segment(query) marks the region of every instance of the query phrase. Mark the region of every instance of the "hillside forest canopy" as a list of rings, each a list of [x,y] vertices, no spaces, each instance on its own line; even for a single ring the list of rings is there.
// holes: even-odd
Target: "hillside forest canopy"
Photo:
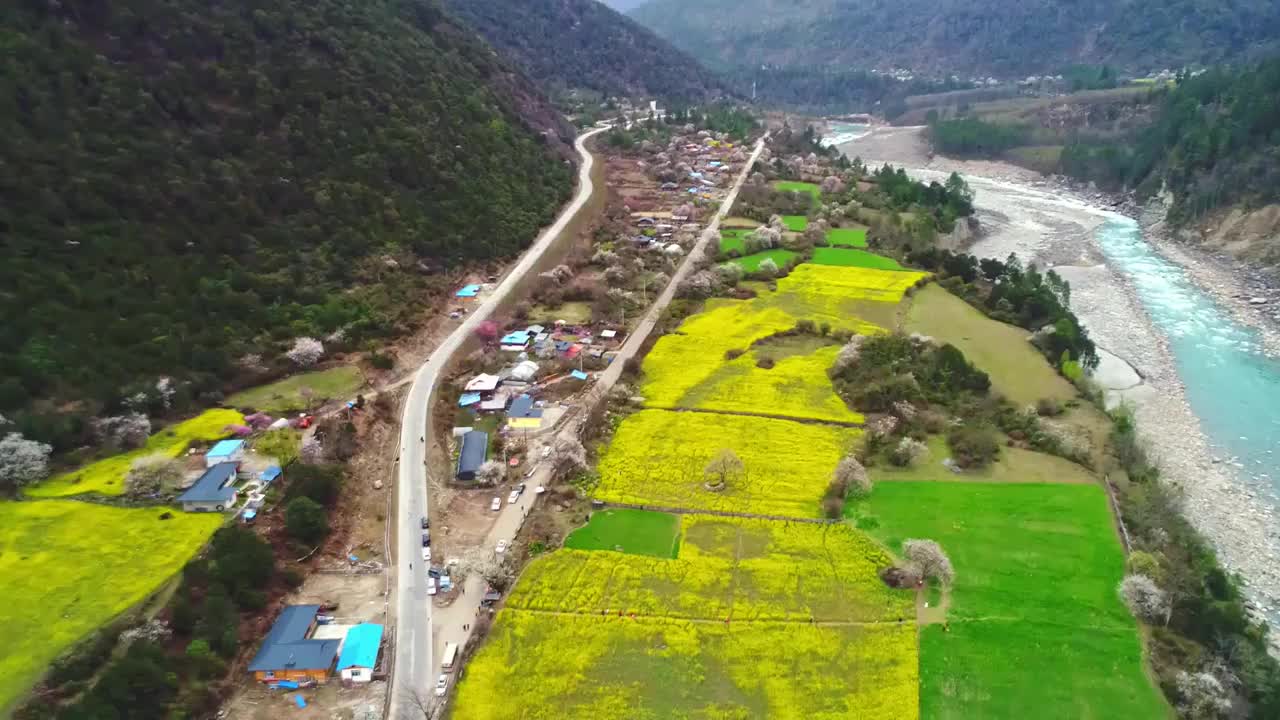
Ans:
[[[518,73],[444,15],[436,0],[221,2],[130,0],[112,3],[17,1],[0,8],[6,60],[0,91],[0,224],[6,243],[0,270],[0,408],[27,436],[71,443],[65,419],[51,420],[38,401],[116,402],[136,385],[174,375],[184,396],[215,392],[236,372],[236,359],[252,354],[274,359],[294,337],[313,336],[341,349],[405,329],[430,293],[448,282],[441,271],[517,252],[549,221],[572,187],[567,145],[573,130]]]

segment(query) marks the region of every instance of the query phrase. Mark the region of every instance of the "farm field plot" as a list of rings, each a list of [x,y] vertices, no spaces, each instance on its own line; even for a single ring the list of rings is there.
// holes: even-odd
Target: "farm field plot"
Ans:
[[[760,222],[749,218],[737,216],[728,216],[721,223],[721,228],[742,228],[751,229],[761,226]]]
[[[892,564],[892,558],[868,537],[847,525],[786,524],[781,522],[684,515],[680,523],[682,541],[677,560],[573,549],[557,551],[532,562],[508,599],[507,608],[561,613],[641,615],[683,619],[746,621],[893,622],[913,614],[914,593],[889,589],[878,579],[877,571]]]
[[[928,437],[929,456],[910,467],[902,468],[882,463],[868,469],[875,481],[990,482],[1015,483],[1057,483],[1096,484],[1095,479],[1086,468],[1063,458],[1020,448],[1001,447],[999,460],[984,468],[956,473],[941,463],[951,455],[945,438],[939,435]]]
[[[679,407],[686,393],[725,370],[725,354],[731,350],[746,351],[757,340],[794,327],[801,318],[863,334],[881,332],[897,323],[898,303],[906,290],[927,276],[922,273],[802,264],[777,282],[777,292],[766,290],[751,300],[712,299],[703,311],[685,320],[676,332],[660,338],[643,361],[644,378],[641,393],[652,407]]]
[[[625,553],[663,558],[675,558],[679,548],[680,525],[679,518],[673,514],[623,508],[595,511],[586,525],[573,531],[565,540],[564,547],[582,550],[615,550]]]
[[[870,499],[851,508],[893,550],[907,537],[925,537],[937,540],[950,554],[958,574],[948,612],[950,632],[934,624],[923,629],[921,648],[921,705],[923,718],[1021,717],[1033,706],[1038,718],[1124,717],[1167,718],[1165,703],[1145,675],[1137,627],[1115,593],[1125,565],[1103,490],[1095,485],[903,482],[878,484]]]
[[[645,409],[624,419],[598,466],[601,480],[594,497],[606,501],[703,510],[736,511],[797,517],[817,517],[820,498],[838,461],[853,448],[861,433],[856,429],[759,417],[700,412]],[[741,460],[745,470],[721,491],[707,490],[704,472],[708,463],[724,449],[731,449]]]
[[[214,409],[183,422],[176,424],[150,436],[143,448],[111,456],[55,477],[26,489],[25,494],[32,497],[61,497],[93,492],[111,495],[122,495],[125,475],[135,460],[153,454],[163,454],[175,458],[183,453],[194,442],[209,442],[228,437],[227,425],[243,424],[244,416],[234,410]]]
[[[800,215],[783,215],[781,218],[785,227],[792,232],[802,232],[807,228],[808,220],[806,216]]]
[[[722,254],[735,250],[740,253],[744,251],[744,236],[751,231],[747,229],[722,229],[719,244],[719,252]]]
[[[650,720],[685,720],[769,718],[773,720],[915,720],[919,717],[917,652],[914,624],[819,626],[801,623],[683,621],[649,617],[565,616],[506,609],[500,612],[489,637],[458,684],[453,720],[598,720],[605,717]]]
[[[852,248],[826,247],[814,248],[811,262],[820,265],[858,267],[894,271],[905,270],[898,262],[891,258]]]
[[[810,194],[815,202],[819,200],[821,196],[821,191],[819,186],[814,183],[795,181],[784,181],[780,180],[773,183],[774,189],[784,192],[800,192]]]
[[[828,231],[826,238],[828,243],[833,246],[840,246],[860,248],[866,249],[867,245],[867,236],[868,228],[862,227],[858,228],[834,228]]]
[[[762,354],[754,350],[722,364],[718,370],[681,397],[674,407],[760,415],[764,416],[861,424],[866,418],[850,409],[836,393],[827,375],[827,370],[833,365],[840,348],[836,346],[827,346],[806,354],[780,358],[771,369],[757,366]]]
[[[498,618],[488,644],[479,652],[461,683],[454,718],[832,718],[918,718],[918,677],[912,593],[888,589],[876,575],[891,559],[869,538],[846,525],[824,526],[686,515],[681,518],[683,540],[677,560],[563,549],[535,561],[527,568]],[[518,709],[498,699],[515,693],[523,700]]]
[[[279,415],[291,411],[305,410],[310,405],[320,405],[330,400],[354,399],[354,394],[364,385],[364,378],[359,369],[353,366],[341,366],[325,370],[294,375],[274,383],[248,389],[228,397],[224,403],[236,408],[250,408],[256,411]],[[302,397],[304,388],[311,393],[310,399]]]
[[[761,264],[767,259],[772,260],[781,269],[799,253],[784,249],[772,249],[734,259],[729,261],[742,267],[745,272],[752,273],[758,271]]]
[[[32,685],[58,655],[86,635],[145,598],[182,567],[222,523],[222,515],[174,513],[170,519],[159,520],[164,508],[128,509],[75,501],[44,500],[0,503],[0,596],[6,600],[0,615],[0,708],[13,702]]]
[[[936,285],[929,285],[913,296],[904,329],[909,332],[917,332],[954,345],[972,362],[990,375],[993,387],[1018,405],[1032,404],[1041,398],[1070,399],[1077,395],[1074,387],[1057,373],[1028,341],[1028,331],[990,319],[964,301]]]

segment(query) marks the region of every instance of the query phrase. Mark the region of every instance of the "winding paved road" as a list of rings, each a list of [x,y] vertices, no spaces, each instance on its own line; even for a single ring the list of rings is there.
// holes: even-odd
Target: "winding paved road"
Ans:
[[[421,711],[413,700],[414,696],[430,699],[435,680],[433,675],[436,664],[432,656],[432,602],[426,591],[426,564],[422,562],[420,518],[427,516],[429,498],[427,480],[427,445],[423,438],[430,434],[427,427],[432,393],[442,373],[454,354],[525,276],[595,192],[590,175],[595,161],[585,146],[585,140],[609,128],[601,127],[584,133],[575,140],[575,147],[581,159],[576,195],[551,225],[547,227],[492,293],[481,302],[470,315],[432,354],[415,375],[403,408],[397,488],[396,516],[395,659],[390,687],[391,699],[389,717],[393,719],[421,717]]]

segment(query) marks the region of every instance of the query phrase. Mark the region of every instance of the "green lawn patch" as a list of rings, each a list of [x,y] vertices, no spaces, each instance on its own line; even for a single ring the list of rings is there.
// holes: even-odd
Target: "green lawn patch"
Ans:
[[[797,256],[796,252],[783,249],[772,249],[734,259],[730,261],[739,265],[747,272],[756,272],[763,261],[771,258],[780,269],[793,258]]]
[[[805,182],[791,181],[774,181],[774,188],[780,191],[787,192],[798,192],[807,193],[811,195],[815,203],[820,200],[821,192],[820,188],[817,184]]]
[[[248,389],[230,396],[225,402],[229,406],[278,415],[294,411],[302,411],[322,404],[330,400],[351,399],[364,384],[364,378],[359,369],[353,366],[341,366],[326,370],[297,374],[277,382]],[[304,389],[310,392],[310,399],[302,397]]]
[[[781,218],[785,227],[792,232],[802,232],[806,229],[808,222],[807,217],[802,215],[783,215]]]
[[[1095,484],[1095,479],[1084,467],[1059,457],[1020,448],[1002,447],[998,461],[984,468],[956,473],[942,464],[950,455],[945,436],[935,435],[927,439],[929,455],[907,468],[900,468],[884,462],[876,465],[868,470],[875,481],[991,482],[998,483],[1058,483]]]
[[[54,477],[27,489],[24,494],[33,497],[62,497],[85,493],[122,494],[125,476],[135,460],[155,454],[179,457],[192,443],[209,443],[230,436],[227,426],[243,424],[244,418],[238,411],[214,408],[184,422],[176,424],[150,436],[143,448],[110,456],[69,472]]]
[[[745,251],[745,236],[752,230],[746,229],[726,229],[721,231],[721,237],[719,245],[719,251],[723,254],[735,250],[741,253]]]
[[[224,520],[223,514],[187,514],[174,510],[170,519],[159,519],[169,508],[126,509],[85,502],[48,500],[0,503],[0,597],[5,598],[0,616],[0,715],[29,689],[59,655],[82,638],[155,592],[197,552]]]
[[[594,512],[586,525],[572,532],[565,540],[565,547],[583,550],[610,550],[631,554],[673,559],[677,557],[679,548],[680,522],[676,515],[666,513],[624,508],[617,508]]]
[[[950,630],[936,624],[921,629],[921,716],[927,720],[973,718],[1023,717],[1033,707],[1036,718],[1167,718],[1167,706],[1146,675],[1137,627],[1115,592],[1125,565],[1103,489],[1094,485],[904,482],[878,484],[869,500],[849,506],[859,522],[896,552],[905,538],[934,538],[951,556],[957,576],[946,615]]]
[[[871,253],[864,250],[850,248],[816,247],[810,262],[822,265],[857,267],[896,271],[905,269],[896,261],[891,258]]]
[[[832,246],[840,246],[860,248],[867,248],[867,235],[868,229],[864,227],[859,228],[834,228],[829,230],[826,236],[827,242]]]
[[[1029,331],[990,319],[964,301],[935,284],[930,284],[915,294],[904,328],[909,332],[917,332],[954,345],[974,364],[989,374],[994,388],[1019,406],[1025,406],[1047,397],[1063,401],[1076,397],[1075,388],[1066,380],[1057,374],[1044,358],[1028,341]]]

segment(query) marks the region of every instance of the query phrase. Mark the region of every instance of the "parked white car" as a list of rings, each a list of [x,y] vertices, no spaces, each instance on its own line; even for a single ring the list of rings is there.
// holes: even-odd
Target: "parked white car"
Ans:
[[[499,542],[496,545],[495,552],[498,554],[503,554],[508,547],[507,542],[505,539],[497,541]]]
[[[422,552],[423,560],[429,562],[431,559],[431,551],[430,547],[423,547]]]
[[[437,594],[437,583],[436,578],[428,577],[427,580],[427,594],[433,596]]]
[[[501,498],[495,497],[492,501],[490,507],[492,511],[498,511],[502,508],[502,503]]]
[[[435,686],[434,692],[435,696],[440,697],[444,696],[446,693],[448,685],[448,676],[442,673],[439,677]]]
[[[546,458],[550,456],[552,449],[550,446],[544,446],[541,452],[541,457]]]
[[[514,504],[519,498],[520,494],[518,490],[512,490],[508,497],[508,504]]]

